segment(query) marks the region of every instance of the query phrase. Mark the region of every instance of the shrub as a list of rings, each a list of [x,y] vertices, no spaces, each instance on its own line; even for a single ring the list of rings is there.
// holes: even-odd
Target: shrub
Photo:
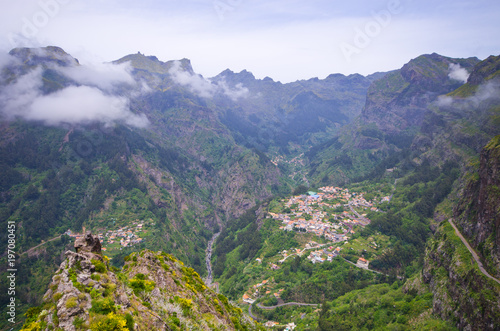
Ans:
[[[110,298],[105,298],[103,299],[95,299],[91,301],[92,306],[89,312],[93,312],[99,314],[104,314],[102,315],[113,313],[117,310],[112,299]]]
[[[77,306],[77,298],[75,297],[70,297],[66,302],[66,308],[73,308]]]
[[[125,317],[121,315],[117,315],[114,313],[109,313],[106,317],[102,318],[98,318],[91,324],[90,329],[93,331],[129,331],[127,325],[127,321]]]
[[[59,292],[55,294],[54,294],[53,298],[54,302],[56,302],[60,300],[62,298],[63,294]]]
[[[105,289],[103,293],[103,296],[106,297],[110,296],[115,290],[116,289],[116,285],[111,283],[107,283],[109,284],[103,284],[103,286]]]
[[[131,314],[127,313],[125,316],[126,322],[126,327],[131,331],[135,330],[134,329],[134,323],[133,316]]]
[[[135,277],[129,280],[129,286],[133,289],[135,294],[137,295],[141,292],[143,291],[145,292],[149,292],[153,290],[156,284],[152,281],[146,280],[146,276],[140,273],[135,275]]]
[[[32,307],[28,309],[24,315],[26,316],[26,324],[36,321],[36,318],[37,320],[39,314],[41,313],[42,309],[41,307]]]
[[[84,327],[85,320],[82,318],[78,316],[74,319],[73,324],[77,329]]]
[[[104,263],[96,259],[92,259],[91,261],[92,263],[95,267],[95,271],[101,273],[105,273],[106,271],[106,267]]]

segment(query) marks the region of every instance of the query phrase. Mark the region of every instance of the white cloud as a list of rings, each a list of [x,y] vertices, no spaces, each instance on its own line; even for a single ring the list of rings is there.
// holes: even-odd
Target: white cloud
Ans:
[[[239,83],[235,85],[234,89],[231,89],[223,79],[222,81],[218,82],[217,85],[223,92],[226,96],[228,96],[231,100],[236,101],[240,98],[244,98],[248,97],[249,93],[249,92],[248,88],[244,87],[242,83]]]
[[[85,1],[65,1],[55,16],[39,27],[34,39],[42,40],[44,44],[60,45],[72,54],[83,48],[109,61],[139,51],[167,60],[178,58],[190,58],[204,77],[213,77],[228,67],[236,73],[246,68],[260,78],[267,76],[286,82],[314,77],[325,77],[334,72],[366,74],[400,68],[406,62],[422,54],[435,52],[452,57],[477,56],[481,59],[498,52],[500,25],[496,23],[500,10],[500,2],[488,0],[478,2],[444,0],[440,2],[400,0],[403,12],[392,17],[390,24],[382,29],[380,35],[371,38],[370,45],[354,56],[352,63],[347,63],[339,48],[341,42],[353,43],[356,27],[363,29],[375,20],[371,13],[385,10],[391,1],[375,1],[345,2],[321,0],[313,1],[266,1],[262,0],[248,1],[232,0],[210,1],[146,0],[141,2],[110,0],[89,0]],[[4,9],[0,14],[0,47],[9,47],[8,35],[22,33],[27,21],[34,22],[34,15],[45,12],[39,4],[60,0],[0,0]],[[225,3],[229,8],[222,21],[214,7],[214,3]],[[128,42],[122,42],[125,35]]]
[[[468,78],[470,74],[469,73],[466,69],[461,67],[460,64],[451,63],[449,66],[449,72],[448,76],[451,80],[452,79],[466,83]]]
[[[0,69],[4,68],[6,66],[14,64],[18,62],[18,60],[14,57],[4,52],[1,52],[0,50]]]
[[[211,98],[217,93],[221,93],[234,101],[240,98],[246,98],[249,94],[249,90],[240,83],[233,88],[229,87],[227,83],[223,80],[216,83],[210,81],[197,74],[191,73],[182,69],[180,61],[175,61],[169,72],[174,82],[180,85],[188,87],[192,92],[204,98]]]
[[[93,64],[82,66],[61,67],[57,68],[59,72],[80,84],[85,85],[94,86],[106,91],[111,91],[120,85],[133,85],[135,82],[131,74],[131,69],[129,63],[118,64],[104,63],[93,63]]]
[[[180,61],[174,61],[173,65],[170,69],[169,72],[173,80],[178,84],[183,86],[187,86],[192,92],[202,97],[207,98],[212,97],[216,91],[216,87],[207,80],[201,76],[196,74],[192,74],[182,69]]]
[[[21,117],[28,120],[38,120],[50,125],[86,123],[98,121],[110,125],[115,122],[121,122],[138,127],[145,127],[149,123],[145,115],[138,115],[131,112],[128,98],[110,95],[94,86],[71,86],[51,94],[43,95],[40,90],[43,85],[42,68],[38,68],[20,77],[13,83],[3,87],[0,93],[0,108],[4,116],[10,119]]]
[[[143,115],[142,116],[131,113],[129,109],[129,103],[127,98],[106,95],[101,91],[96,88],[85,86],[71,86],[55,93],[36,98],[30,106],[25,116],[27,119],[36,120],[40,120],[52,125],[57,125],[63,123],[87,123],[95,121],[103,122],[109,125],[116,121],[123,121],[128,124],[138,127],[143,127],[147,126],[148,122],[147,118]]]
[[[456,98],[444,95],[439,97],[436,104],[440,107],[448,107],[458,105],[454,102],[458,102],[461,104],[465,103],[470,106],[474,107],[478,107],[482,102],[491,100],[492,99],[500,99],[500,82],[491,80],[484,83],[479,86],[474,94],[466,98]]]
[[[23,116],[33,101],[38,97],[40,88],[42,87],[42,68],[38,68],[18,78],[17,81],[12,84],[3,87],[0,93],[0,101],[1,109],[5,115],[9,118],[17,116]]]

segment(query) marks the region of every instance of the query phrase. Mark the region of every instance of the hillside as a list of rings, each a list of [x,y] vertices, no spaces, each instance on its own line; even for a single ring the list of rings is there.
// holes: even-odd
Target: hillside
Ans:
[[[241,310],[231,305],[225,297],[214,292],[206,287],[198,274],[192,268],[184,267],[183,263],[168,254],[146,250],[128,256],[122,270],[110,267],[108,258],[101,253],[101,246],[98,238],[89,233],[75,242],[76,252],[66,251],[66,258],[53,277],[42,306],[30,309],[27,314],[28,318],[22,330],[50,330],[54,329],[71,330],[181,330],[194,328],[204,330],[259,330],[264,329],[245,316]]]
[[[375,81],[369,88],[365,105],[359,117],[351,124],[345,127],[340,135],[323,145],[312,149],[307,155],[311,163],[310,175],[315,183],[343,183],[376,177],[388,168],[392,168],[401,161],[428,158],[437,163],[452,159],[457,161],[464,157],[462,150],[476,149],[476,154],[489,139],[479,136],[480,142],[474,139],[466,140],[470,134],[464,127],[480,127],[477,134],[486,131],[491,135],[491,130],[481,127],[480,117],[488,111],[480,105],[464,105],[459,112],[456,106],[448,107],[452,99],[442,97],[462,86],[464,82],[451,78],[451,68],[458,67],[466,72],[473,73],[481,67],[478,58],[454,59],[435,54],[421,56],[412,60],[402,67]],[[442,140],[453,141],[453,147],[447,142]],[[474,146],[469,145],[474,141],[479,143]]]

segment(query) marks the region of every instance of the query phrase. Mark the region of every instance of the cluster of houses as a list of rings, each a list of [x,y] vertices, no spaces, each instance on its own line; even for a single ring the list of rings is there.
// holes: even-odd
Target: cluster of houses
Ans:
[[[313,241],[310,241],[310,242],[306,244],[304,249],[291,249],[290,251],[284,250],[281,253],[283,257],[284,258],[278,261],[279,263],[283,263],[290,257],[295,255],[300,256],[302,256],[305,252],[307,250],[320,248],[326,245],[327,244],[319,244]],[[278,269],[274,269],[272,270],[276,270]]]
[[[112,230],[107,232],[101,239],[100,235],[100,240],[104,243],[111,244],[120,242],[119,243],[121,247],[129,247],[140,243],[145,240],[139,236],[139,232],[143,231],[144,223],[137,222],[133,222],[131,226],[122,227],[116,230]]]
[[[304,166],[304,153],[303,153],[299,155],[290,160],[287,160],[284,156],[280,155],[278,155],[272,158],[271,162],[276,166],[278,166],[279,163],[286,163],[291,164],[297,166]]]
[[[340,247],[335,248],[331,246],[329,247],[324,249],[318,250],[311,252],[309,256],[307,257],[309,261],[311,261],[313,264],[318,263],[322,263],[326,261],[330,262],[340,253],[341,249]]]
[[[108,249],[103,245],[109,244],[119,243],[120,247],[129,247],[140,243],[145,240],[139,236],[143,230],[144,226],[144,222],[133,222],[131,226],[122,227],[116,230],[111,230],[105,233],[98,233],[97,235],[100,241],[103,246],[101,250],[105,251]],[[70,230],[66,230],[65,234],[73,238],[77,239],[83,235],[80,233],[75,233]],[[85,229],[83,229],[83,233],[85,233]]]
[[[281,328],[284,327],[277,322],[271,321],[266,321],[268,322],[264,323],[264,326],[268,328],[272,328],[277,327]],[[293,323],[287,323],[289,324],[285,325],[283,331],[290,331],[295,330],[296,327],[295,323],[291,322]]]
[[[379,211],[372,202],[366,201],[362,194],[352,193],[347,189],[329,186],[320,188],[321,193],[309,192],[306,195],[294,196],[285,202],[285,207],[290,209],[290,213],[269,213],[271,218],[282,221],[281,229],[288,231],[294,230],[303,232],[314,233],[318,236],[323,236],[328,240],[335,242],[347,241],[348,235],[354,233],[353,228],[354,225],[365,225],[370,221],[365,218],[366,214],[360,215],[352,209],[352,212],[342,210],[345,205],[353,208],[360,208],[369,209],[373,211]],[[337,213],[326,213],[323,208],[334,209],[342,207],[341,211]]]
[[[269,321],[265,323],[264,322],[264,326],[270,328],[279,327],[283,327],[283,326],[279,326],[281,325],[277,322],[271,321]],[[295,329],[296,327],[295,323],[292,322],[284,326],[285,327],[283,330],[286,331],[290,331]]]
[[[253,299],[264,295],[268,295],[272,294],[276,299],[280,299],[280,296],[284,289],[274,290],[276,291],[271,291],[270,284],[269,280],[263,280],[261,283],[253,285],[243,296],[242,298],[243,302],[250,304],[254,303],[256,299]]]

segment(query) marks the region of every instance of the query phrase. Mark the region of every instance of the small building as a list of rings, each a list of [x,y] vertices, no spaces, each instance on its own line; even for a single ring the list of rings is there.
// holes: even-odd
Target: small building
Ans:
[[[252,304],[256,301],[252,299],[246,294],[244,294],[243,297],[243,301],[247,303]]]
[[[364,269],[368,269],[369,264],[369,260],[368,262],[367,260],[363,258],[359,258],[356,264],[359,267]]]
[[[264,325],[265,327],[269,327],[269,328],[279,325],[279,323],[277,322],[271,321],[267,321]]]

